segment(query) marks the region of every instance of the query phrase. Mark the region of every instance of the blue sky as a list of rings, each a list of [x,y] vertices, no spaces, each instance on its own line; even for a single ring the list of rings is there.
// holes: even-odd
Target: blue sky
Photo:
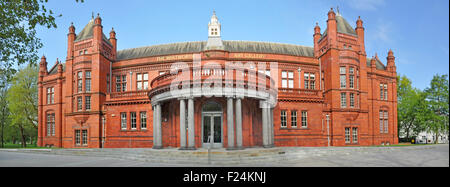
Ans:
[[[265,41],[313,46],[313,29],[317,21],[323,32],[326,27],[327,13],[331,7],[338,7],[342,16],[354,27],[358,16],[364,21],[366,50],[368,57],[378,54],[383,63],[386,63],[387,52],[392,49],[396,58],[397,72],[410,78],[414,87],[422,89],[426,88],[434,74],[449,74],[449,0],[397,0],[393,1],[383,0],[326,0],[318,1],[310,0],[306,1],[294,0],[191,0],[187,1],[181,0],[130,0],[126,1],[110,0],[87,0],[83,3],[77,3],[73,0],[60,1],[50,0],[46,7],[63,16],[56,19],[57,29],[38,29],[38,37],[42,39],[44,47],[39,50],[40,55],[44,54],[51,68],[58,57],[62,62],[66,58],[68,26],[73,22],[78,34],[91,19],[92,12],[101,16],[105,35],[109,36],[109,32],[113,26],[118,39],[118,50],[159,44],[188,41],[200,41],[207,40],[207,25],[214,9],[222,25],[222,40],[231,40]]]

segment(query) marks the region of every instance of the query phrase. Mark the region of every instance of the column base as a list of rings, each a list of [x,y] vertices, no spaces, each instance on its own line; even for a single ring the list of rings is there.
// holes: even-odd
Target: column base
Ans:
[[[195,147],[187,147],[183,150],[197,150],[197,148]]]
[[[238,147],[232,147],[230,148],[226,148],[227,151],[240,150]]]
[[[177,150],[189,150],[188,147],[181,147]]]
[[[263,148],[272,148],[276,146],[273,145],[263,145]]]
[[[161,146],[154,146],[151,148],[156,149],[163,149],[163,147]]]

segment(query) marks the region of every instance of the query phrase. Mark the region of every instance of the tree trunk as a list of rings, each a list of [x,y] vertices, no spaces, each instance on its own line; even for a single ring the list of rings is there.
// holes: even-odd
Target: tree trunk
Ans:
[[[24,127],[23,129],[22,125],[19,125],[20,131],[21,132],[22,146],[24,149],[26,146],[26,139],[24,131]]]

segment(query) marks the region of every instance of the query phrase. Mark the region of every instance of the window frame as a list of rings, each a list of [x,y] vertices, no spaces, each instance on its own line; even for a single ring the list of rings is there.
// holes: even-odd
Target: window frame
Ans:
[[[121,130],[126,130],[127,128],[127,113],[125,112],[121,112],[120,115],[120,120]]]
[[[287,110],[281,110],[280,113],[280,123],[281,121],[280,126],[282,128],[287,128]]]
[[[291,110],[291,128],[297,128],[297,110]]]
[[[87,71],[83,72],[85,73],[85,86],[84,84],[85,88],[85,92],[91,92],[91,71]]]
[[[340,94],[341,108],[347,108],[347,100],[346,96],[347,96],[346,92],[341,92]]]
[[[130,126],[131,130],[136,130],[137,128],[137,116],[136,112],[130,112]]]
[[[146,128],[147,130],[147,113],[146,111],[142,111],[139,113],[140,119],[140,128],[145,130]]]
[[[307,128],[308,126],[308,112],[304,110],[301,112],[301,127],[303,128]]]

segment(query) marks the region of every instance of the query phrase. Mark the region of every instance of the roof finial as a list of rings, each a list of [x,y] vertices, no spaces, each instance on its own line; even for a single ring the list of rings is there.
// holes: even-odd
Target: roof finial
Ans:
[[[94,19],[94,12],[92,12],[92,19]]]
[[[337,6],[337,12],[339,15],[339,6]]]

